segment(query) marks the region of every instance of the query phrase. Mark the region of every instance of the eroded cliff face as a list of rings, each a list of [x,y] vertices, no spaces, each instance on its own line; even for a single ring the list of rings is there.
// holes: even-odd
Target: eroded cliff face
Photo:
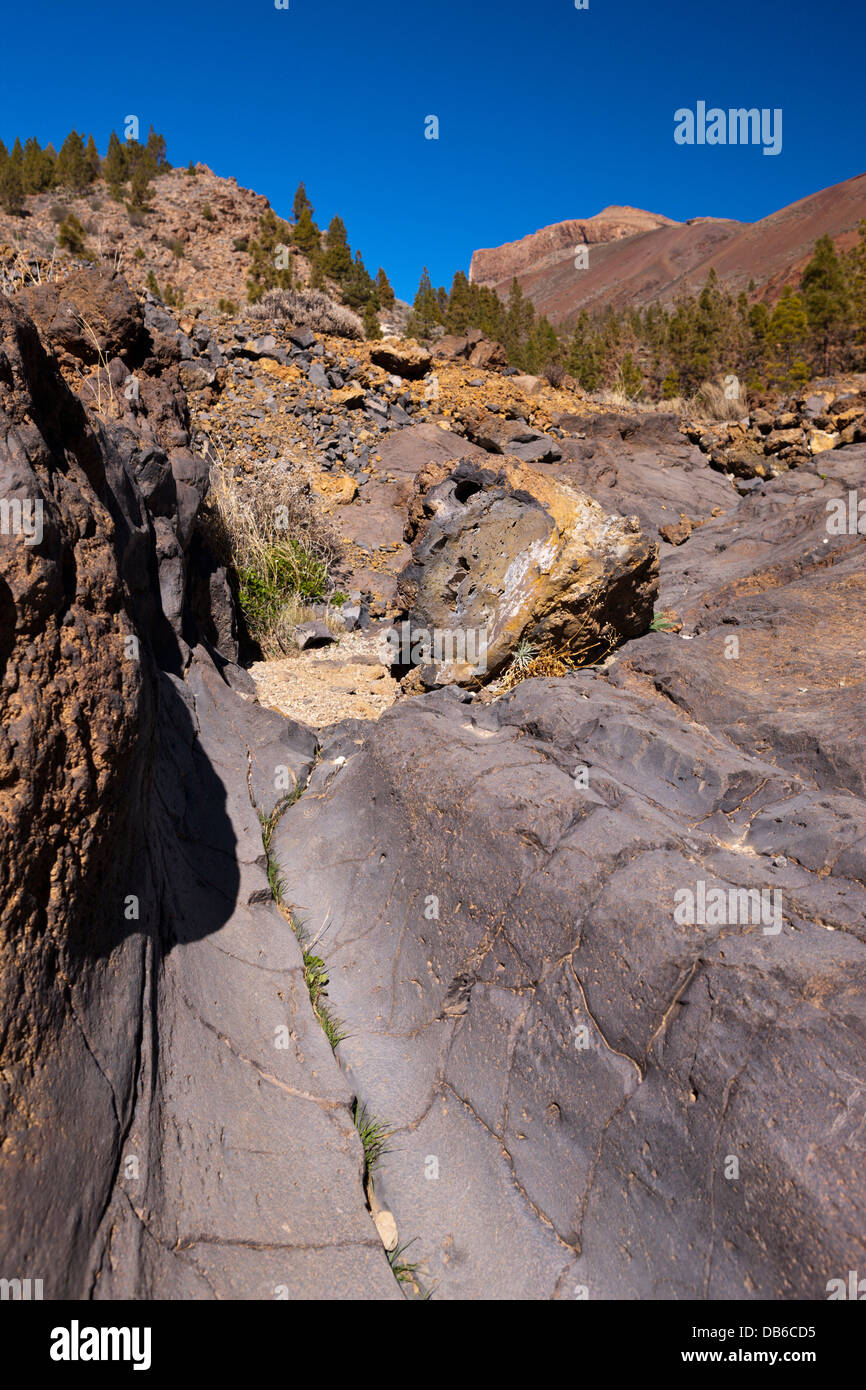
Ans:
[[[580,312],[603,313],[609,306],[619,311],[656,303],[673,304],[680,295],[699,291],[712,269],[734,295],[754,281],[774,301],[785,284],[796,285],[819,237],[828,234],[840,245],[852,245],[866,209],[866,175],[861,174],[782,208],[753,224],[730,219],[698,216],[683,222],[629,208],[608,208],[593,218],[553,224],[509,244],[474,251],[469,278],[494,288],[506,298],[514,275],[537,310],[556,325],[572,324]],[[575,258],[578,246],[589,248],[585,258]]]
[[[3,1206],[6,1260],[26,1274],[80,1289],[93,1237],[113,1179],[118,1144],[128,1120],[136,1072],[144,957],[140,926],[129,915],[145,896],[140,830],[145,818],[156,735],[157,678],[148,637],[138,629],[133,596],[156,579],[150,522],[126,474],[117,447],[68,389],[23,310],[0,298],[0,447],[9,523],[2,537],[2,777],[4,920],[2,952],[3,1132]],[[54,1280],[44,1267],[46,1230],[57,1238]],[[30,535],[14,526],[16,503],[40,525]]]
[[[190,539],[208,468],[191,453],[176,324],[150,307],[146,316],[120,280],[97,272],[26,295],[46,342],[20,304],[0,297],[0,498],[2,502],[2,868],[5,887],[0,945],[0,1217],[3,1277],[42,1279],[46,1297],[275,1297],[278,1285],[296,1296],[396,1296],[398,1291],[364,1201],[362,1149],[350,1115],[353,1099],[310,1006],[298,940],[269,897],[259,815],[274,809],[274,763],[303,780],[314,761],[315,739],[309,731],[259,707],[230,657],[201,648],[191,604]],[[88,361],[95,341],[102,366],[74,396],[46,345],[53,342],[66,366]]]
[[[496,287],[509,286],[513,277],[529,270],[540,270],[552,258],[558,260],[563,252],[574,254],[574,248],[580,245],[588,246],[612,242],[660,227],[680,225],[667,217],[628,207],[609,207],[589,219],[573,219],[550,225],[515,241],[498,247],[475,250],[470,267],[470,281]]]

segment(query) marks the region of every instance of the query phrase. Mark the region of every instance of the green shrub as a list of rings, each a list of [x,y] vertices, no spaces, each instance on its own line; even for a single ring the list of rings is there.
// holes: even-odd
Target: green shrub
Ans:
[[[323,598],[327,585],[328,574],[326,564],[310,552],[296,539],[288,538],[273,544],[262,552],[255,564],[239,569],[239,600],[249,628],[253,636],[272,627],[281,610],[292,598],[299,596],[307,601]]]
[[[58,245],[67,250],[74,256],[84,258],[87,254],[85,235],[85,229],[74,213],[70,212],[58,229]]]

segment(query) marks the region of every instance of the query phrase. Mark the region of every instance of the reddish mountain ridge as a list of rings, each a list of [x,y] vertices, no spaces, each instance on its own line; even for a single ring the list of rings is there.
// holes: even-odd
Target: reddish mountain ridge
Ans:
[[[713,266],[724,283],[736,294],[752,280],[773,298],[785,283],[796,281],[819,236],[829,234],[841,249],[854,244],[860,221],[866,217],[866,178],[863,174],[818,192],[753,223],[699,216],[684,223],[629,207],[608,207],[592,218],[554,224],[514,242],[495,248],[477,250],[471,258],[470,281],[492,287],[505,298],[514,276],[535,305],[555,325],[570,324],[583,308],[591,312],[671,300],[700,288]],[[588,266],[575,268],[577,246],[588,247]]]

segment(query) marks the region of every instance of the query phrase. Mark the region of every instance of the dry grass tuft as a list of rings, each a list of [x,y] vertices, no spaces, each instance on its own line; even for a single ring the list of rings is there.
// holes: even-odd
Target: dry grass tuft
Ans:
[[[283,656],[292,649],[292,627],[310,616],[308,604],[326,598],[333,588],[329,570],[342,554],[340,539],[315,505],[306,480],[258,467],[254,478],[228,463],[224,455],[215,449],[216,462],[212,463],[209,491],[199,524],[209,548],[219,562],[233,569],[237,576],[240,604],[249,631],[266,658]]]
[[[365,336],[361,319],[349,309],[336,303],[322,291],[307,289],[296,289],[290,290],[272,289],[267,291],[260,302],[249,309],[249,317],[253,319],[264,319],[288,322],[296,328],[305,328],[311,331],[362,341]]]

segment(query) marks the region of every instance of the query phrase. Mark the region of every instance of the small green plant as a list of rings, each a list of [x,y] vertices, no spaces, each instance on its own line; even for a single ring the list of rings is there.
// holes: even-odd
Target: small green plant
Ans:
[[[243,235],[242,237],[234,238],[232,244],[235,251],[244,253],[248,251],[249,247],[249,238]]]
[[[85,229],[75,214],[70,212],[63,222],[59,226],[57,239],[58,245],[66,249],[74,256],[83,258],[88,255],[85,237]]]
[[[190,161],[186,170],[187,176],[195,177],[197,174],[197,170],[193,162]]]
[[[672,622],[663,614],[655,614],[652,620],[649,630],[655,632],[661,632],[673,630],[677,624]]]
[[[305,979],[313,1008],[332,1050],[334,1052],[347,1035],[325,998],[329,979],[324,963],[321,958],[303,949],[303,957],[305,972]]]
[[[139,261],[143,260],[145,256],[144,250],[140,246],[135,249],[134,258]]]
[[[172,253],[176,261],[182,259],[185,253],[184,243],[178,238],[166,240],[164,243]]]
[[[412,1286],[420,1294],[420,1285],[417,1278],[418,1262],[408,1262],[403,1259],[404,1252],[414,1243],[414,1239],[386,1253],[394,1276],[398,1283]],[[429,1293],[425,1296],[429,1298]]]
[[[281,610],[292,597],[298,595],[307,600],[315,600],[324,596],[327,583],[327,566],[294,538],[287,538],[264,548],[254,564],[238,569],[240,604],[250,630],[253,635],[272,626]]]
[[[161,293],[154,271],[149,269],[146,279],[146,287],[155,295],[161,298]]]
[[[282,906],[285,887],[285,881],[274,861],[269,859],[268,864],[268,881],[273,900],[278,906]]]
[[[340,590],[335,590],[330,601],[333,607],[342,607],[347,601],[349,596]]]
[[[527,669],[531,663],[538,655],[538,648],[526,639],[521,639],[516,648],[512,660],[511,665],[512,669],[519,671],[523,671]]]
[[[206,202],[202,210],[202,217],[208,221],[215,221],[215,215],[208,201]]]
[[[219,312],[229,315],[236,315],[238,311],[236,303],[231,299],[220,298],[218,302],[218,308]]]
[[[353,1118],[361,1140],[364,1152],[366,1177],[369,1177],[379,1164],[384,1155],[390,1151],[387,1141],[391,1133],[386,1124],[372,1117],[365,1106],[356,1099]]]
[[[293,791],[279,801],[269,816],[259,815],[262,831],[262,838],[267,860],[267,876],[272,899],[294,932],[302,952],[305,981],[314,1012],[332,1049],[336,1049],[346,1036],[341,1023],[334,1014],[327,1000],[327,988],[329,978],[324,960],[313,951],[315,942],[307,946],[305,925],[295,914],[285,900],[285,880],[271,851],[271,843],[274,831],[283,813],[300,797],[304,789],[299,783]]]

